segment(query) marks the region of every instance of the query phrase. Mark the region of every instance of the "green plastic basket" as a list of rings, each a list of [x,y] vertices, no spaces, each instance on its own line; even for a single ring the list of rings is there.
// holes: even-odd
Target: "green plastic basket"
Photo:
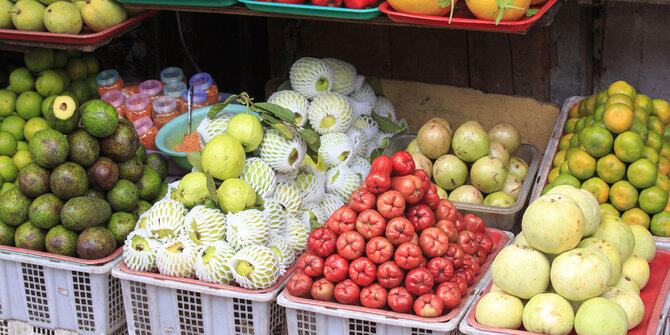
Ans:
[[[237,0],[117,0],[121,3],[136,4],[161,5],[172,5],[195,6],[222,7],[231,6],[237,4]]]
[[[302,4],[290,4],[270,2],[243,0],[238,0],[247,6],[247,8],[258,11],[297,15],[316,16],[349,19],[359,19],[363,20],[375,18],[381,13],[378,7],[367,9],[351,9],[343,7],[337,7],[321,6]]]

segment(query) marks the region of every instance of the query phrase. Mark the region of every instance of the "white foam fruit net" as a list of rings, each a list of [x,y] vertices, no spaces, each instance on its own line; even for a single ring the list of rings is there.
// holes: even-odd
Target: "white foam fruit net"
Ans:
[[[249,209],[236,213],[228,213],[227,218],[228,226],[226,232],[226,239],[231,246],[237,250],[249,245],[258,244],[262,245],[266,243],[269,236],[269,232],[270,230],[265,215],[260,211],[256,209]]]
[[[327,166],[331,168],[341,164],[347,164],[349,160],[353,157],[353,148],[349,139],[345,133],[338,132],[326,133],[320,137],[321,141],[321,145],[319,148],[318,152],[323,158]]]
[[[263,213],[267,220],[270,232],[271,233],[280,233],[284,229],[286,222],[286,215],[285,211],[282,207],[277,201],[272,198],[265,198],[264,201],[264,206]]]
[[[262,197],[267,197],[272,195],[276,181],[275,171],[271,168],[269,164],[260,158],[255,157],[251,157],[246,159],[244,167],[241,174],[241,179],[248,183],[257,194]]]
[[[203,281],[221,284],[229,284],[233,279],[232,272],[229,266],[229,260],[235,255],[235,251],[227,242],[220,240],[208,244],[201,248],[201,252],[196,259],[195,268],[195,274],[198,279]]]
[[[171,199],[164,199],[157,202],[143,216],[145,227],[152,235],[154,237],[160,241],[164,241],[178,236],[184,228],[184,221],[187,211],[185,207],[181,202]]]
[[[277,279],[279,271],[277,258],[274,252],[270,248],[259,245],[252,245],[239,250],[229,261],[229,266],[232,270],[233,277],[238,284],[242,287],[250,289],[260,289],[269,287],[273,285]]]
[[[344,132],[349,128],[353,119],[352,109],[348,97],[340,94],[331,92],[318,95],[312,102],[308,110],[309,121],[315,131],[321,134],[332,132]],[[322,122],[327,117],[331,118],[332,125],[326,127]]]
[[[276,187],[273,198],[280,204],[288,215],[296,215],[302,208],[303,201],[302,197],[301,192],[296,185],[292,182],[279,182]]]
[[[344,202],[348,201],[349,195],[357,189],[361,183],[361,176],[352,169],[344,165],[340,165],[327,171],[326,176],[326,191],[330,193],[338,195],[342,200]]]
[[[195,262],[198,254],[198,250],[195,244],[183,236],[181,236],[162,243],[158,249],[156,256],[156,265],[159,272],[166,275],[187,278],[191,277],[194,273]]]
[[[339,59],[331,58],[324,58],[323,60],[330,66],[333,72],[334,76],[333,91],[341,94],[348,95],[352,93],[356,84],[357,74],[355,67],[349,63]]]
[[[291,246],[283,237],[278,234],[271,234],[267,245],[271,250],[275,251],[278,261],[279,272],[279,276],[283,275],[288,267],[293,263],[295,259],[295,255]]]
[[[218,135],[225,134],[226,128],[232,117],[237,114],[230,112],[219,113],[214,119],[210,119],[207,117],[204,118],[198,126],[196,130],[201,137],[204,143],[208,142],[213,138]]]
[[[199,205],[192,208],[185,217],[185,232],[193,242],[200,245],[201,244],[211,243],[220,240],[224,237],[226,229],[226,217],[220,210],[212,208],[208,208],[203,205]]]
[[[300,169],[300,172],[295,176],[294,182],[298,189],[300,190],[304,203],[320,203],[325,195],[325,173],[307,166]]]
[[[160,246],[159,242],[151,237],[151,234],[145,229],[139,228],[141,229],[136,229],[127,236],[124,247],[123,252],[124,261],[129,268],[136,271],[151,271],[156,268],[156,254],[157,250]]]
[[[304,159],[307,149],[306,143],[298,135],[291,140],[286,140],[277,130],[271,129],[265,132],[264,137],[259,149],[260,158],[269,164],[275,171],[285,173],[294,171],[301,165]]]
[[[267,102],[276,104],[287,109],[291,110],[296,118],[296,124],[301,127],[305,125],[308,121],[307,112],[309,106],[309,102],[304,96],[297,92],[292,90],[284,90],[273,93],[269,98]]]

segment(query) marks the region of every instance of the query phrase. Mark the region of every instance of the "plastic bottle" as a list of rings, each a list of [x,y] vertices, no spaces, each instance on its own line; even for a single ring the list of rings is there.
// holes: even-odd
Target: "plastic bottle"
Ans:
[[[108,102],[116,109],[118,114],[119,114],[119,118],[125,118],[126,111],[125,102],[126,98],[124,94],[119,90],[112,90],[105,93],[100,99]]]
[[[159,129],[161,128],[171,120],[181,114],[181,110],[179,109],[177,104],[174,98],[170,96],[162,96],[153,101],[153,106],[154,116],[153,121],[155,126]]]
[[[158,150],[155,143],[155,139],[158,129],[154,125],[152,121],[149,117],[142,117],[133,122],[133,125],[139,137],[141,142],[147,149],[152,150]]]
[[[139,93],[132,95],[126,99],[126,117],[129,121],[134,122],[139,119],[143,117],[151,118],[152,114],[152,106],[149,101],[149,99],[144,95]]]
[[[182,94],[186,91],[187,87],[185,83],[180,81],[175,81],[169,83],[164,86],[163,91],[164,96],[170,96],[174,98],[178,106],[178,110],[182,111],[185,101]]]
[[[209,73],[202,72],[195,75],[190,79],[189,83],[194,89],[194,91],[204,91],[207,96],[208,105],[206,106],[212,105],[218,102],[218,88]]]
[[[108,69],[110,70],[105,70],[99,73],[96,78],[97,84],[97,89],[100,96],[103,96],[107,92],[113,90],[121,90],[124,85],[123,79],[119,76],[118,71],[113,69]]]
[[[163,86],[161,82],[157,80],[146,80],[139,85],[139,92],[147,97],[151,103],[158,98],[163,88]]]
[[[199,108],[210,106],[207,99],[208,97],[205,92],[201,91],[194,90],[191,103],[193,112],[194,111]],[[187,105],[188,97],[188,90],[184,92],[182,98],[184,99],[184,103],[182,107],[182,113],[188,113],[188,103]]]
[[[177,67],[169,67],[164,69],[163,69],[160,74],[161,82],[162,82],[166,85],[172,82],[179,81],[177,82],[182,82],[186,83],[185,77],[183,72],[181,68]]]

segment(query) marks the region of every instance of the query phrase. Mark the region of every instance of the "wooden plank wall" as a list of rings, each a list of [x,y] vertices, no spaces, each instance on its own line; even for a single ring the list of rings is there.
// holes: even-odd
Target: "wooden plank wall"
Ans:
[[[268,19],[269,50],[273,56],[283,55],[271,61],[271,72],[274,77],[285,77],[292,60],[304,56],[341,58],[350,62],[363,74],[389,79],[404,80],[472,88],[486,92],[531,97],[541,101],[550,101],[550,68],[552,61],[549,27],[536,27],[526,35],[515,35],[479,32],[471,32],[429,28],[413,28],[347,24],[312,21],[293,21],[281,19]]]

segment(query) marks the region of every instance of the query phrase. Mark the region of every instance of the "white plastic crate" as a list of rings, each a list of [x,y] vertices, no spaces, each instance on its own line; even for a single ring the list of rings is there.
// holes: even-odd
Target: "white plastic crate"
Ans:
[[[112,271],[112,275],[120,280],[123,293],[123,297],[129,333],[137,335],[179,334],[184,335],[198,334],[209,335],[224,335],[253,334],[257,335],[276,334],[284,334],[286,326],[284,309],[275,302],[275,298],[284,286],[288,277],[277,288],[265,293],[249,293],[215,288],[194,284],[155,278],[123,272],[117,265]]]
[[[125,321],[120,282],[110,275],[112,268],[121,261],[122,256],[102,265],[86,265],[0,250],[0,319],[10,323],[15,321],[24,322],[36,329],[31,332],[37,334],[60,334],[64,331],[71,331],[81,334],[113,334],[124,327]],[[12,335],[25,333],[12,331]]]

